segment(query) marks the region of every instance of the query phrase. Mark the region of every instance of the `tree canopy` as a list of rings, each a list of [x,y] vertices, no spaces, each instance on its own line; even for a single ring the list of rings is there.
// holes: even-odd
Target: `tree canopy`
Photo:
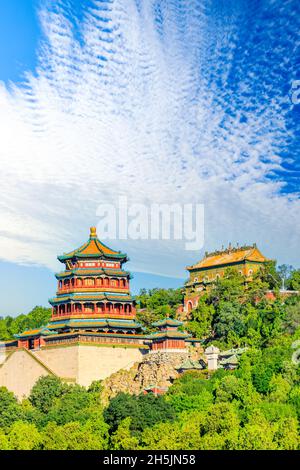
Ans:
[[[15,317],[7,316],[3,318],[0,318],[0,340],[6,341],[14,338],[14,334],[17,334],[29,329],[33,329],[41,327],[46,325],[49,321],[51,317],[51,308],[47,308],[39,306],[35,306],[28,314],[21,314]]]

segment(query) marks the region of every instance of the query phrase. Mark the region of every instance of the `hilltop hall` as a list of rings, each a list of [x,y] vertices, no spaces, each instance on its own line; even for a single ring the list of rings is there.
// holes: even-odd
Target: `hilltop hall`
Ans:
[[[241,274],[245,276],[247,280],[251,281],[253,274],[269,261],[260,251],[255,244],[251,246],[232,247],[230,243],[227,249],[223,249],[210,253],[206,252],[204,258],[194,265],[186,267],[189,273],[189,280],[185,283],[184,296],[184,305],[183,309],[186,314],[198,305],[199,298],[209,289],[211,284],[223,277],[227,268],[232,268]]]
[[[98,239],[95,227],[91,227],[88,241],[78,248],[57,258],[63,265],[63,270],[55,275],[57,280],[57,291],[55,296],[49,300],[52,307],[52,314],[50,322],[42,328],[22,332],[16,336],[14,340],[0,343],[0,386],[5,386],[19,398],[27,396],[38,378],[45,375],[54,375],[68,382],[72,382],[87,386],[94,380],[104,379],[121,369],[130,369],[134,363],[138,363],[151,353],[186,353],[189,346],[197,341],[178,329],[183,323],[170,319],[166,319],[153,325],[158,330],[148,336],[136,319],[136,310],[134,300],[130,293],[130,273],[122,268],[128,259],[126,254],[114,250],[106,246]]]

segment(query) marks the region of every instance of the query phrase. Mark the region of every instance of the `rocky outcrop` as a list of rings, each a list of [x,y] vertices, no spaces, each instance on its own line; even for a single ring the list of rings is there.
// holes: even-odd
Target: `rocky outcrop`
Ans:
[[[101,399],[102,403],[106,406],[111,398],[117,395],[118,393],[123,392],[131,394],[140,394],[140,385],[135,379],[138,369],[139,363],[135,363],[128,371],[123,369],[113,374],[102,382],[103,386],[103,390],[101,394]]]
[[[168,388],[171,384],[179,375],[176,369],[181,363],[187,359],[191,355],[186,351],[181,353],[169,352],[157,352],[148,354],[140,363],[135,363],[130,370],[120,370],[103,381],[104,388],[102,394],[102,399],[104,403],[107,403],[109,399],[116,395],[120,392],[124,392],[132,394],[139,394],[146,388],[153,385],[164,388]]]
[[[147,355],[139,365],[135,380],[140,384],[140,388],[144,389],[152,385],[156,385],[160,387],[169,387],[173,380],[178,377],[178,373],[176,369],[188,356],[187,352],[179,353],[161,352],[158,352]]]

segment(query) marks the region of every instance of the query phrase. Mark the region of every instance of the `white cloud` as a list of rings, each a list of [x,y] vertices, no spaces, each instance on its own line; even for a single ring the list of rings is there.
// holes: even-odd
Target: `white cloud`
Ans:
[[[54,268],[56,254],[74,247],[87,238],[89,224],[97,223],[96,212],[99,203],[117,200],[119,194],[127,194],[131,202],[185,202],[204,203],[206,212],[206,249],[216,248],[229,241],[250,242],[257,241],[266,255],[297,265],[299,261],[300,206],[298,197],[279,194],[283,184],[267,178],[270,172],[281,168],[280,150],[293,135],[286,122],[286,97],[272,93],[268,106],[266,97],[254,94],[255,82],[259,88],[261,71],[258,65],[245,62],[249,48],[239,61],[239,23],[242,12],[238,9],[225,24],[205,13],[191,1],[178,10],[175,2],[165,2],[160,15],[153,13],[156,2],[142,2],[139,10],[133,0],[120,0],[112,2],[94,2],[94,6],[87,11],[80,28],[81,40],[74,34],[71,20],[66,18],[62,7],[40,12],[45,38],[40,51],[40,65],[35,75],[29,74],[23,86],[0,87],[0,156],[1,160],[0,251],[2,259],[15,262],[38,263]],[[116,248],[127,249],[131,259],[131,269],[167,275],[182,276],[186,266],[202,255],[184,251],[182,242],[112,242]],[[235,68],[235,94],[232,90],[231,74]]]

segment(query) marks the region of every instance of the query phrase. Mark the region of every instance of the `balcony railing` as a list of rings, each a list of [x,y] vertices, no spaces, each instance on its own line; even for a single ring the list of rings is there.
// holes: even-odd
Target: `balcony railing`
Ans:
[[[100,286],[76,286],[62,287],[57,290],[57,294],[64,294],[78,292],[86,292],[84,291],[93,292],[105,292],[109,291],[120,292],[124,293],[129,291],[129,286],[122,287],[108,286],[102,286],[98,285]]]

